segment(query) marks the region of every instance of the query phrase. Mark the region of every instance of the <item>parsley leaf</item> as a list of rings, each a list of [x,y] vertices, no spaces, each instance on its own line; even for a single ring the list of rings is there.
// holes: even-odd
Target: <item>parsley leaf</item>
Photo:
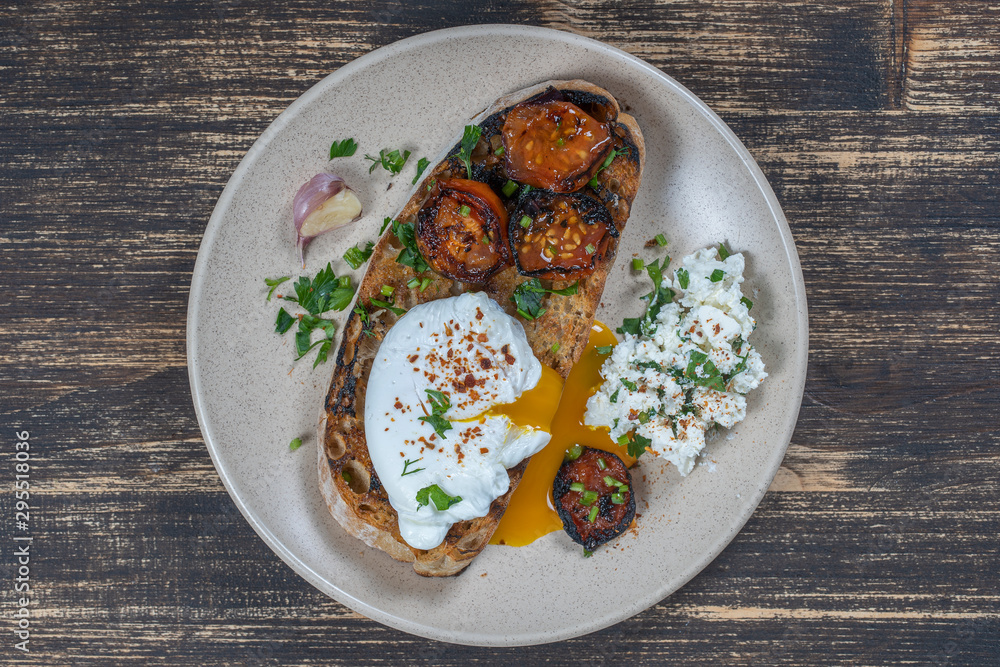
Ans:
[[[397,315],[401,315],[407,313],[406,309],[394,306],[391,302],[377,299],[370,299],[370,303],[371,305],[386,309]]]
[[[295,318],[288,314],[283,307],[278,310],[275,328],[275,333],[283,334],[287,332],[294,322]]]
[[[612,403],[616,403],[617,401],[620,388],[619,388],[615,390],[615,392],[610,396],[609,401]]]
[[[742,297],[740,301],[746,306],[748,311],[752,309],[753,305],[754,305],[752,301],[746,297]]]
[[[683,268],[676,270],[676,274],[679,286],[683,289],[687,289],[690,282],[690,278],[689,274],[687,270]]]
[[[595,348],[598,354],[611,354],[615,346],[611,345],[605,346],[598,346]]]
[[[394,220],[390,217],[385,217],[379,231],[379,237],[381,237],[385,230]]]
[[[445,511],[453,505],[462,501],[462,497],[458,496],[450,496],[436,484],[418,490],[416,496],[416,500],[420,507],[426,506],[432,501],[438,511]]]
[[[715,269],[709,277],[710,281],[714,283],[719,282],[724,278],[725,274],[723,270],[719,269]]]
[[[637,391],[637,385],[633,382],[624,378],[621,378],[620,381],[628,390],[633,391]]]
[[[542,299],[546,293],[567,296],[576,294],[578,290],[578,281],[568,287],[558,290],[547,289],[542,286],[540,280],[535,277],[520,284],[514,291],[511,299],[515,304],[518,314],[526,320],[536,319],[545,313],[546,309],[541,307]]]
[[[399,174],[412,152],[405,150],[401,155],[398,149],[389,152],[385,149],[381,149],[378,157],[371,156],[366,154],[365,159],[373,162],[368,172],[371,173],[379,166],[388,171],[394,176]]]
[[[708,359],[708,355],[698,351],[692,351],[689,358],[689,362],[684,374],[686,378],[693,380],[696,386],[701,386],[716,390],[716,391],[725,392],[725,383],[721,373],[712,361]],[[700,366],[701,372],[697,372]]]
[[[641,297],[647,304],[645,314],[640,318],[624,318],[622,326],[617,329],[618,333],[638,335],[642,333],[651,334],[656,330],[656,318],[663,306],[669,304],[674,298],[674,291],[668,287],[663,287],[663,279],[662,270],[669,262],[669,256],[661,261],[657,260],[645,266],[647,274],[653,283],[653,291]]]
[[[638,433],[633,433],[631,438],[628,443],[628,454],[633,457],[638,459],[641,455],[645,453],[647,446],[651,445],[652,442],[650,438],[647,438]]]
[[[330,159],[338,157],[345,157],[354,155],[358,147],[353,138],[349,138],[339,142],[335,141],[332,144],[330,150]]]
[[[653,361],[644,361],[642,362],[638,362],[635,364],[636,368],[642,370],[651,368],[663,373],[663,369],[662,365],[657,362]]]
[[[294,451],[301,447],[302,443],[301,438],[296,437],[289,444],[290,451]]]
[[[451,406],[449,395],[443,392],[427,389],[426,390],[428,401],[431,405],[432,414],[419,417],[419,421],[423,421],[428,423],[433,427],[435,431],[442,439],[446,439],[445,432],[453,428],[450,421],[444,418],[443,416]]]
[[[718,253],[721,261],[725,261],[731,254],[731,253],[726,246],[724,242],[719,243]]]
[[[472,179],[471,168],[471,154],[480,139],[481,134],[481,130],[478,126],[472,125],[468,125],[464,127],[464,132],[458,157],[461,162],[465,165],[467,172],[467,178]]]
[[[288,276],[284,276],[276,279],[272,279],[266,278],[264,280],[266,284],[270,289],[267,296],[266,301],[270,301],[277,287],[291,278]]]
[[[417,170],[415,175],[411,183],[416,184],[418,180],[429,164],[429,160],[423,157],[418,160],[417,165]]]
[[[352,269],[356,270],[366,261],[371,257],[373,251],[374,243],[369,241],[363,250],[355,246],[351,247],[344,253],[343,258],[351,267]]]
[[[397,263],[409,266],[417,273],[421,273],[431,268],[420,252],[415,237],[415,226],[411,223],[401,223],[396,220],[391,220],[392,231],[399,241],[403,244],[404,248],[396,258]]]

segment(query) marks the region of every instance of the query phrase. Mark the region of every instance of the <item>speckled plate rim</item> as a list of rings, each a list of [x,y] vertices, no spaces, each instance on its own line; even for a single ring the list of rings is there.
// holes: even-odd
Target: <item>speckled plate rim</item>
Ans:
[[[355,611],[385,625],[418,635],[447,642],[485,646],[516,646],[548,643],[577,637],[611,626],[653,606],[683,586],[717,557],[739,532],[758,506],[783,459],[794,430],[804,389],[808,351],[808,316],[803,276],[792,234],[779,204],[763,173],[749,152],[733,132],[705,103],[667,74],[625,51],[579,35],[541,27],[499,24],[449,28],[413,36],[372,51],[345,65],[321,80],[293,102],[277,117],[253,144],[231,177],[219,198],[205,231],[193,271],[187,316],[187,351],[189,380],[196,414],[209,454],[224,485],[240,511],[255,531],[274,552],[297,573],[322,592]],[[648,594],[603,615],[596,615],[592,622],[564,628],[559,631],[548,630],[514,636],[447,629],[390,614],[338,588],[306,564],[278,538],[240,496],[215,446],[213,434],[209,430],[195,346],[198,321],[198,297],[204,288],[207,272],[207,252],[218,233],[223,214],[229,206],[251,166],[266,146],[300,110],[309,105],[325,90],[359,71],[406,51],[461,37],[500,36],[513,34],[586,47],[633,68],[643,71],[681,97],[713,127],[739,157],[763,196],[779,232],[786,261],[791,268],[797,328],[797,354],[790,362],[797,370],[789,396],[797,397],[786,413],[780,447],[775,446],[767,460],[768,474],[744,512],[734,515],[726,534],[690,566]]]

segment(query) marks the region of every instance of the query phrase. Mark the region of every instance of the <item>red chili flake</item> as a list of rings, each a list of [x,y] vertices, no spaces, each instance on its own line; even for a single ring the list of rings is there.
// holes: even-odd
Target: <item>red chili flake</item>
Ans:
[[[464,380],[466,387],[472,387],[476,386],[476,381],[475,377],[471,374],[467,374]]]
[[[713,328],[714,335],[718,335],[721,329],[721,325],[718,323],[716,323]]]
[[[479,333],[477,337],[478,342],[484,342],[484,343],[488,341],[488,335],[484,333]]]
[[[490,368],[493,365],[490,359],[484,357],[479,360],[479,364],[481,368],[485,370]]]
[[[403,406],[401,402],[398,400],[397,400],[394,405],[394,408],[398,410],[401,410]]]
[[[477,306],[476,318],[477,320],[481,320],[484,316],[484,315],[481,310]]]
[[[485,447],[482,447],[479,449],[480,453],[484,455],[489,453],[489,449]]]
[[[416,354],[412,354],[408,359],[409,363],[414,363],[419,357],[420,356]]]

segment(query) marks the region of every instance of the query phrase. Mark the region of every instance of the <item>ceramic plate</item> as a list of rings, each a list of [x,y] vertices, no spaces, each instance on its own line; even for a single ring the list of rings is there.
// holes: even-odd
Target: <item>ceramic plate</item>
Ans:
[[[569,33],[518,26],[477,26],[427,33],[376,50],[332,73],[289,106],[253,145],[224,190],[207,227],[195,267],[189,303],[187,343],[190,379],[199,423],[215,466],[238,507],[263,540],[301,576],[332,598],[377,621],[421,636],[467,644],[507,646],[550,642],[589,633],[632,616],[666,597],[698,573],[733,539],[758,504],[778,468],[795,425],[806,373],[807,319],[802,277],[792,237],[775,197],[754,160],[727,126],[694,95],[657,69],[618,49]],[[560,530],[522,549],[491,545],[458,578],[426,579],[347,534],[329,515],[318,490],[314,431],[334,361],[312,369],[311,358],[295,364],[292,337],[272,333],[278,303],[265,301],[264,277],[313,274],[331,260],[338,274],[350,270],[341,257],[347,247],[376,237],[383,217],[393,215],[408,198],[417,157],[435,157],[467,121],[500,96],[545,80],[583,78],[609,90],[640,123],[647,147],[646,171],[597,318],[614,326],[643,310],[637,297],[649,288],[629,270],[632,253],[655,257],[642,243],[664,232],[674,259],[721,240],[747,257],[747,283],[759,325],[754,339],[771,376],[748,397],[748,418],[727,436],[709,443],[706,456],[715,464],[698,466],[685,480],[655,459],[643,463],[638,529],[588,559]],[[366,215],[352,226],[312,242],[304,272],[298,267],[291,225],[293,196],[301,184],[321,171],[336,171],[358,190]],[[381,169],[370,175],[363,155],[383,148],[410,149],[413,157],[395,179]],[[353,136],[361,147],[354,157],[328,161],[330,141]],[[288,442],[301,436],[303,448],[290,452]]]

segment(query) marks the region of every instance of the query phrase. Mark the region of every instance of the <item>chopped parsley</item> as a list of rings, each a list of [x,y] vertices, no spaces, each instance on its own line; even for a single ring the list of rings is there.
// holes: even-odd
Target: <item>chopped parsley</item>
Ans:
[[[731,253],[726,246],[724,242],[719,243],[718,254],[721,261],[725,261],[731,254]]]
[[[725,274],[723,270],[719,269],[715,269],[709,277],[710,281],[714,283],[719,282],[724,278]]]
[[[351,267],[352,269],[356,270],[366,261],[371,257],[373,251],[374,243],[369,241],[363,250],[354,245],[344,253],[343,258]]]
[[[458,496],[451,496],[441,489],[437,484],[433,484],[418,491],[416,495],[416,500],[420,507],[426,506],[432,502],[438,511],[444,511],[448,509],[452,506],[462,501],[462,497]]]
[[[284,276],[276,279],[272,279],[266,278],[264,280],[269,289],[266,300],[269,301],[271,300],[273,294],[278,286],[291,278],[288,276]]]
[[[295,321],[295,318],[288,314],[282,306],[278,312],[276,321],[275,332],[281,334],[285,334]]]
[[[628,454],[635,458],[639,458],[646,450],[646,448],[652,444],[652,440],[643,436],[637,432],[633,432],[631,438],[628,442]]]
[[[595,348],[598,354],[609,354],[614,350],[614,345],[608,345],[606,346],[598,346]]]
[[[297,438],[292,439],[289,445],[289,450],[294,451],[301,447],[302,443],[301,438],[295,437]]]
[[[451,422],[444,418],[444,415],[451,406],[449,394],[431,389],[426,389],[428,400],[431,406],[431,414],[419,417],[419,421],[424,421],[431,425],[435,431],[442,439],[446,439],[445,432],[453,428]]]
[[[511,300],[515,303],[518,314],[527,321],[536,319],[545,313],[546,309],[541,307],[542,299],[546,293],[567,296],[576,294],[578,290],[578,281],[566,288],[558,290],[544,288],[538,278],[532,278],[520,284],[514,291]]]
[[[752,301],[746,297],[742,297],[740,301],[746,306],[748,311],[752,309],[753,305],[754,305]]]
[[[417,273],[421,273],[431,268],[420,252],[415,237],[415,226],[411,223],[401,223],[397,220],[391,220],[392,232],[403,245],[404,247],[396,259],[396,262],[410,267]]]
[[[422,174],[430,163],[428,159],[422,157],[418,160],[417,165],[417,170],[411,184],[416,184]]]
[[[404,468],[401,476],[412,474],[425,470],[425,468],[408,469],[410,465],[413,465],[421,461],[423,457],[421,457],[415,460],[410,460],[408,459],[404,461]]]
[[[379,166],[388,171],[394,176],[399,174],[411,154],[407,149],[401,154],[399,150],[387,151],[387,149],[382,149],[377,157],[365,154],[364,158],[373,162],[368,172],[371,173]]]
[[[385,309],[397,315],[401,315],[406,313],[406,309],[394,306],[392,302],[372,298],[374,299],[370,299],[370,304],[376,307]]]
[[[690,353],[689,362],[683,375],[688,379],[694,381],[695,385],[709,388],[721,392],[725,392],[725,382],[719,370],[706,354],[695,350]]]
[[[468,124],[465,128],[458,155],[459,160],[465,165],[467,172],[467,178],[472,179],[471,166],[471,154],[480,139],[481,133],[481,129],[477,126]]]
[[[643,316],[639,318],[624,318],[622,326],[617,329],[618,333],[624,334],[628,333],[635,335],[643,334],[650,335],[656,330],[656,319],[662,307],[672,301],[675,293],[672,289],[663,286],[662,268],[670,262],[668,256],[661,261],[657,260],[645,266],[647,274],[653,283],[653,291],[640,298],[647,302],[646,310]]]
[[[630,391],[637,391],[637,385],[633,382],[624,378],[619,379],[623,385]]]
[[[612,403],[616,403],[617,401],[620,388],[617,388],[614,393],[610,395],[609,401]]]
[[[339,142],[335,141],[332,144],[330,150],[330,160],[339,157],[348,157],[354,155],[358,147],[353,138],[349,138]]]
[[[676,271],[676,275],[679,286],[683,289],[687,289],[689,285],[690,281],[690,277],[688,272],[685,268],[681,268]]]

